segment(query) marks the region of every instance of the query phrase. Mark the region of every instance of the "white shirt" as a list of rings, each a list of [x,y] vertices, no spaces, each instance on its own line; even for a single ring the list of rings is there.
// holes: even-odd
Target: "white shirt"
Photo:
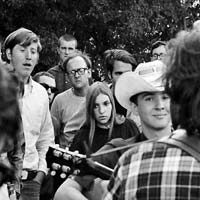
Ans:
[[[40,171],[47,172],[47,167],[45,157],[46,159],[46,153],[50,144],[54,142],[54,132],[50,113],[49,108],[49,102],[47,93],[45,89],[39,84],[34,81],[30,78],[29,83],[25,85],[24,95],[22,98],[22,120],[24,129],[25,143],[25,152],[23,164],[23,169],[27,169]]]

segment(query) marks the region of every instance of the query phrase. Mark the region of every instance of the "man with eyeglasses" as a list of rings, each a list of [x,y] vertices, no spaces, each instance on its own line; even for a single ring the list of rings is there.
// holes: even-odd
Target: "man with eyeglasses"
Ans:
[[[70,146],[76,133],[84,123],[86,114],[85,105],[86,96],[89,86],[89,79],[91,76],[91,61],[87,55],[79,51],[78,51],[68,56],[68,57],[63,64],[63,66],[66,71],[68,80],[73,87],[57,95],[54,100],[52,104],[51,111],[52,115],[58,120],[60,127],[59,143],[61,147],[65,148]]]
[[[166,47],[166,42],[162,41],[156,41],[156,42],[152,44],[151,53],[151,61],[158,60],[164,61],[163,60],[166,55],[166,49],[165,45]]]

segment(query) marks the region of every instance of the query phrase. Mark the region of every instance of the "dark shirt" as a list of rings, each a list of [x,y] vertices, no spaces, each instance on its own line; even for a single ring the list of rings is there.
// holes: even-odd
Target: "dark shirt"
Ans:
[[[56,87],[58,90],[59,91],[55,94],[58,94],[70,88],[71,88],[71,83],[68,82],[66,78],[66,72],[62,66],[60,65],[62,64],[59,64],[54,67],[49,69],[48,72],[52,74],[55,78],[56,82]]]
[[[110,141],[101,148],[98,152],[102,152],[116,148],[120,147],[124,147],[140,142],[142,142],[148,139],[146,137],[143,133],[138,133],[136,136],[128,139],[118,138],[114,139]],[[117,164],[118,160],[122,154],[130,148],[132,147],[127,147],[129,148],[124,148],[120,150],[112,152],[113,153],[106,153],[96,157],[91,158],[93,159],[93,160],[98,162],[111,168],[114,169],[115,165]]]
[[[95,152],[98,150],[109,141],[108,135],[109,133],[109,129],[103,129],[97,126],[95,127],[95,131],[92,145],[90,148],[89,143],[89,127],[85,126],[83,126],[80,130],[75,137],[73,142],[70,148],[71,151],[77,150],[82,154],[86,154]],[[119,125],[118,124],[114,125],[111,137],[110,139],[119,138],[121,138],[125,139],[133,137],[139,134],[139,131],[136,125],[132,120],[128,119],[126,119],[124,123]],[[86,148],[89,147],[89,151],[91,152],[86,152]]]

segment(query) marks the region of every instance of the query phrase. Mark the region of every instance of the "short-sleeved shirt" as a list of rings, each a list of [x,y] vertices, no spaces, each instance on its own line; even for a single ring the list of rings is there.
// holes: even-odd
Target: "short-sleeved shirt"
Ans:
[[[123,154],[118,163],[112,176],[108,186],[108,192],[104,199],[105,200],[130,200],[134,199],[141,200],[172,200],[196,200],[200,199],[200,163],[185,151],[177,147],[161,143],[152,142],[144,143],[134,147]]]

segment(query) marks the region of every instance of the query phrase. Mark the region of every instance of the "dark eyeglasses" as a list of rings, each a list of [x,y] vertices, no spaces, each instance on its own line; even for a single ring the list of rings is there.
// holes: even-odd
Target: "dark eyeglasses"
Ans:
[[[155,55],[154,53],[152,57],[155,59],[162,58],[163,58],[167,55],[162,53],[160,54],[155,53]]]
[[[39,83],[48,91],[49,89],[49,87],[52,93],[56,93],[57,92],[57,88],[56,87],[52,87],[47,84],[43,83]]]
[[[68,72],[68,75],[73,76],[77,75],[75,74],[78,73],[78,75],[84,75],[86,70],[88,70],[88,68],[78,68],[80,69],[73,70],[70,72]]]

